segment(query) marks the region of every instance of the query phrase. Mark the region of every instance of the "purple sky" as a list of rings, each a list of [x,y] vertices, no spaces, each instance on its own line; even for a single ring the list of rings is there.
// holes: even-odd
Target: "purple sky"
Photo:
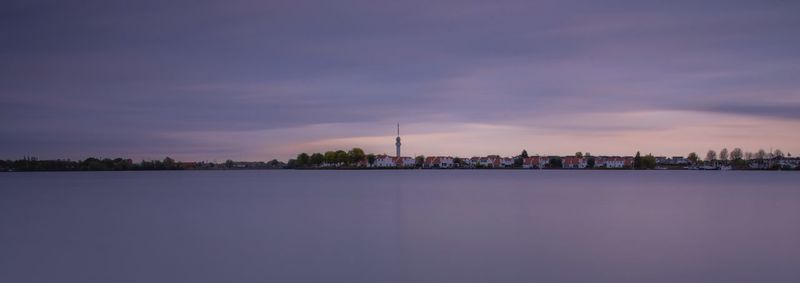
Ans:
[[[565,154],[588,150],[594,154],[632,154],[637,150],[662,155],[684,155],[692,151],[739,147],[747,151],[775,148],[800,155],[800,1],[452,1],[108,1],[8,1],[0,5],[0,159],[33,155],[45,158],[117,157],[162,158],[167,155],[184,160],[249,160],[286,159],[301,151],[309,152],[358,146],[370,152],[392,153],[395,122],[402,123],[404,155],[513,155],[526,148],[532,154]]]

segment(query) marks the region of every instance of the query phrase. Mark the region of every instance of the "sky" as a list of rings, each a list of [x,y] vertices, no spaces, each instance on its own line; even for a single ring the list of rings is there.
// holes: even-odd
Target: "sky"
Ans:
[[[652,1],[648,0],[592,1],[472,1],[468,0],[384,1],[247,1],[120,1],[6,0],[0,4],[0,160],[34,156],[41,158],[129,157],[134,159],[223,160],[285,160],[301,153],[360,147],[369,152],[394,154],[395,123],[400,123],[404,155],[516,155],[524,148],[531,154],[570,154],[580,151],[602,154],[632,155],[637,151],[659,155],[679,155],[738,147],[748,151],[775,148],[800,155],[800,1]]]

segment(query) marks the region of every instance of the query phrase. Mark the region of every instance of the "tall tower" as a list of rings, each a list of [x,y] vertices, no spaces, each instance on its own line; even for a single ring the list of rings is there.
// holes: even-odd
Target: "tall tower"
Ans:
[[[396,144],[395,142],[396,148],[396,156],[398,159],[401,155],[401,139],[399,133],[399,122],[397,125],[397,131]]]

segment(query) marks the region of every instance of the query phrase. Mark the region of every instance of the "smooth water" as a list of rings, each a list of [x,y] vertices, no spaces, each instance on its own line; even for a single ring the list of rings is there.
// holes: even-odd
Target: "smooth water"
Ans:
[[[800,282],[800,174],[795,172],[609,171],[404,170],[400,171],[241,171],[0,173],[0,282],[480,282]]]

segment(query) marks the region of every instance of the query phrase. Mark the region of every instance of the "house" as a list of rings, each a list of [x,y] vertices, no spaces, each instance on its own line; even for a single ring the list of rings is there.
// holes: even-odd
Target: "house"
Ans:
[[[493,168],[494,166],[494,159],[492,159],[489,157],[480,157],[478,161],[478,165],[485,168]]]
[[[779,162],[779,164],[783,167],[787,167],[792,168],[794,169],[799,167],[800,165],[800,158],[798,157],[790,157],[786,158],[782,158]]]
[[[602,156],[599,156],[595,157],[595,163],[594,168],[605,168],[608,161],[608,157]]]
[[[504,157],[503,158],[499,158],[499,167],[502,168],[509,168],[513,166],[514,165],[514,161],[512,158]]]
[[[373,165],[373,167],[383,168],[390,167],[396,167],[397,165],[395,158],[384,154],[376,156],[376,159]]]
[[[689,160],[684,157],[680,156],[673,156],[671,159],[671,163],[675,165],[688,165],[690,164]]]
[[[748,160],[748,167],[751,169],[769,169],[771,164],[770,163],[767,159],[752,159]]]
[[[481,161],[481,165],[482,165],[487,168],[500,168],[501,158],[499,155],[489,155],[485,157],[485,162],[483,158]]]
[[[480,165],[489,168],[507,168],[513,166],[514,160],[510,158],[506,157],[501,157],[498,155],[489,155],[486,157],[480,159]]]
[[[580,158],[576,156],[566,156],[562,158],[562,167],[565,168],[577,168],[581,169],[586,168],[586,161],[584,158]]]
[[[195,162],[178,162],[178,167],[179,167],[183,169],[196,169],[197,165]]]
[[[477,163],[477,161],[479,158],[476,159],[476,157],[471,157],[473,158],[462,158],[460,167],[463,168],[474,168]]]
[[[433,156],[427,156],[424,161],[423,164],[423,168],[434,168],[434,164],[439,162],[437,161],[439,161],[437,157]],[[436,168],[438,168],[438,164],[435,165],[437,165]]]
[[[426,158],[423,166],[426,168],[452,168],[454,165],[453,158],[448,156],[447,157],[443,156],[430,156]]]
[[[396,166],[401,167],[407,167],[405,168],[413,167],[417,164],[414,158],[410,157],[395,157],[394,160]]]
[[[607,157],[609,156],[603,156],[605,157],[600,157],[596,158],[596,167],[613,168],[624,168],[625,166],[625,162],[624,158],[617,156]]]
[[[463,158],[462,161],[461,167],[464,168],[472,168],[475,166],[475,162],[477,157],[473,157],[471,158]]]
[[[547,163],[548,163],[549,159],[547,157],[535,156],[531,156],[533,157],[524,158],[523,161],[523,168],[530,169],[535,169],[533,168],[539,169],[544,168]]]
[[[624,158],[623,156],[623,161],[624,167],[633,167],[634,161],[634,157],[632,156],[625,156]]]
[[[477,167],[480,163],[480,157],[473,157],[466,160],[465,160],[467,165],[472,168],[473,168]]]

